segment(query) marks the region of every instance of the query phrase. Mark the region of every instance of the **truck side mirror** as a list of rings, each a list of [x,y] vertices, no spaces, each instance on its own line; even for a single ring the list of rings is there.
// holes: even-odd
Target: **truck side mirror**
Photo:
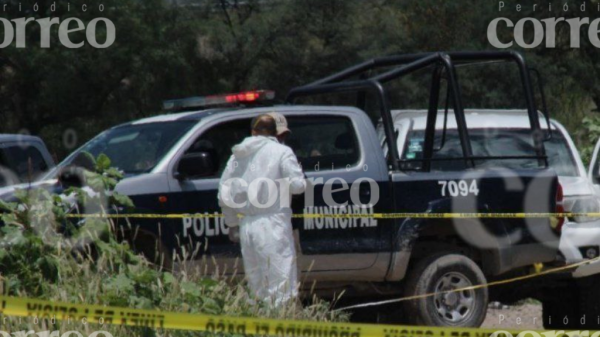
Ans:
[[[68,166],[61,168],[58,174],[58,180],[65,189],[71,187],[76,187],[80,188],[86,185],[85,170],[94,171],[95,165],[93,157],[89,153],[81,152],[76,155]]]
[[[65,190],[71,187],[75,187],[80,188],[86,186],[86,181],[84,173],[85,169],[75,166],[70,165],[70,166],[65,167],[60,170],[57,177],[59,182]]]
[[[212,156],[207,152],[196,152],[194,153],[187,153],[182,157],[177,165],[177,167],[174,177],[179,180],[184,180],[192,178],[199,178],[213,175],[215,172],[215,165]]]

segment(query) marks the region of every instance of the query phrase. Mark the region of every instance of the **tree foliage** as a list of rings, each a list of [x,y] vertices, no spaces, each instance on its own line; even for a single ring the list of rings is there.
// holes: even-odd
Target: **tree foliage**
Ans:
[[[487,24],[496,17],[507,17],[515,22],[524,17],[588,17],[592,20],[600,15],[595,2],[587,0],[571,6],[587,5],[585,12],[572,8],[566,12],[561,8],[564,2],[555,0],[551,11],[541,5],[534,11],[532,6],[523,4],[522,12],[515,11],[516,2],[506,1],[505,10],[499,11],[497,2],[423,0],[419,1],[384,0],[171,0],[104,0],[105,11],[101,13],[96,9],[84,13],[76,8],[87,1],[72,0],[70,13],[60,2],[57,11],[51,12],[52,0],[21,0],[22,7],[27,9],[38,3],[40,11],[16,11],[17,1],[0,15],[9,18],[24,17],[77,17],[86,22],[98,16],[110,17],[117,28],[116,42],[108,49],[97,49],[87,46],[72,50],[58,45],[56,30],[52,35],[52,48],[39,48],[39,27],[32,22],[27,31],[27,48],[8,47],[0,50],[0,114],[3,119],[2,132],[16,132],[23,129],[42,136],[60,158],[71,150],[63,140],[65,129],[75,129],[79,144],[107,127],[136,118],[160,113],[162,100],[196,95],[203,95],[258,88],[275,89],[281,99],[290,88],[375,56],[443,50],[493,50],[486,38]],[[595,60],[597,49],[589,43],[586,29],[581,30],[581,48],[571,48],[569,25],[557,25],[556,48],[517,49],[524,53],[530,64],[541,70],[546,82],[546,94],[552,115],[565,123],[570,130],[577,131],[583,117],[592,115],[600,101],[600,66]],[[516,83],[519,73],[501,66],[492,66],[482,69],[458,70],[467,107],[514,108],[524,107],[521,89]],[[392,102],[398,107],[423,107],[427,100],[429,75],[423,73],[393,84]],[[576,132],[578,144],[589,146],[590,139]],[[501,40],[511,40],[511,30],[501,30]],[[83,39],[83,34],[74,34],[74,40]]]

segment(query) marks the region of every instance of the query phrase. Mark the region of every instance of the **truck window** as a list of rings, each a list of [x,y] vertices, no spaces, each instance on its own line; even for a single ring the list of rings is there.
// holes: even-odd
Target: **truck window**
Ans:
[[[360,155],[357,138],[352,123],[347,117],[286,116],[292,133],[285,143],[292,148],[305,171],[319,171],[345,168],[349,165],[353,166],[359,161]],[[215,170],[203,179],[220,177],[231,154],[231,148],[250,135],[250,119],[241,119],[219,124],[204,132],[196,140],[186,153],[201,152],[208,152],[212,154],[215,164]]]
[[[573,177],[580,176],[572,153],[562,133],[553,129],[552,134],[552,140],[545,142],[546,154],[547,154],[550,167],[555,169],[559,177],[560,176],[566,176]]]
[[[48,166],[41,153],[38,149],[31,145],[24,144],[22,145],[16,145],[7,147],[2,149],[2,157],[6,163],[6,167],[13,171],[21,182],[33,181],[42,173],[48,170]]]
[[[132,124],[122,126],[111,129],[98,135],[88,143],[78,152],[73,154],[59,166],[66,166],[81,152],[85,151],[90,153],[95,157],[103,153],[111,159],[111,165],[123,171],[127,174],[137,174],[151,171],[156,165],[181,137],[195,125],[197,121],[172,121],[154,123]]]
[[[474,129],[469,132],[474,156],[528,156],[535,155],[529,130],[521,129],[491,129]],[[556,169],[558,176],[579,176],[578,171],[573,157],[563,136],[560,132],[553,130],[551,140],[544,143],[550,167]],[[463,160],[455,160],[462,157],[462,152],[457,130],[447,130],[446,143],[442,149],[434,153],[433,158],[438,159],[431,164],[431,171],[460,171],[468,168]],[[402,153],[402,158],[409,161],[403,163],[403,168],[407,170],[420,170],[422,166],[421,160],[423,152],[424,130],[412,130],[408,135],[407,141]],[[540,168],[536,159],[485,159],[476,161],[476,168],[502,167],[513,169],[525,169]]]
[[[343,169],[354,166],[359,162],[360,156],[360,149],[356,132],[350,119],[346,117],[330,116],[311,116],[287,116],[289,127],[292,132],[287,141],[287,145],[291,147],[294,151],[305,172],[318,171],[324,171],[338,169]]]
[[[214,171],[201,179],[215,178],[219,179],[232,153],[231,149],[234,145],[239,144],[242,140],[250,135],[250,129],[251,119],[240,119],[219,124],[202,133],[187,150],[186,153],[203,152],[207,152],[211,154],[216,165]]]

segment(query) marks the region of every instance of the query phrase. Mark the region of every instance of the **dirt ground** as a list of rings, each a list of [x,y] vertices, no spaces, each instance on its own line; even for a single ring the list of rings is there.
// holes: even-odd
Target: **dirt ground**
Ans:
[[[543,329],[542,320],[542,311],[541,304],[533,302],[528,302],[520,305],[510,306],[498,305],[495,303],[489,306],[486,318],[482,326],[483,328],[502,329]]]
[[[482,328],[496,329],[527,330],[537,329],[538,330],[543,329],[542,314],[542,308],[539,302],[531,300],[527,300],[522,303],[510,306],[502,305],[497,302],[490,303],[488,308],[487,315],[483,323]],[[391,322],[384,319],[382,321],[380,316],[383,312],[383,318],[387,315],[394,315],[393,308],[389,308],[381,307],[375,310],[370,307],[366,308],[358,309],[352,312],[351,322],[360,323],[370,323],[399,324],[398,322]]]

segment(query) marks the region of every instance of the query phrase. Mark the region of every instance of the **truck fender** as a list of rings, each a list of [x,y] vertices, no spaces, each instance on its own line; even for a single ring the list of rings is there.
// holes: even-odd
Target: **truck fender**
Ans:
[[[406,218],[398,220],[401,222],[392,240],[392,249],[389,268],[386,277],[386,281],[398,281],[403,279],[406,273],[412,253],[414,247],[424,232],[432,230],[432,226],[439,225],[440,221],[450,222],[452,220],[447,219],[423,218]],[[485,274],[495,274],[500,273],[509,262],[510,256],[500,248],[503,246],[498,242],[497,247],[488,251],[483,254],[481,263]],[[440,213],[452,213],[452,198],[441,198],[429,202],[425,213],[431,214]],[[489,212],[489,206],[478,201],[476,207],[478,212]]]

